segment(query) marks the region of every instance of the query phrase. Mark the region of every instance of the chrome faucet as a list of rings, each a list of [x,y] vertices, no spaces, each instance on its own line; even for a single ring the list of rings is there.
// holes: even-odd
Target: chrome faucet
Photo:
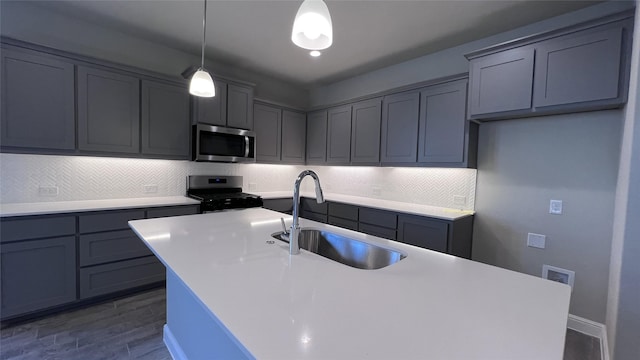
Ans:
[[[300,253],[299,238],[300,233],[299,220],[299,199],[300,185],[304,177],[309,175],[314,179],[315,185],[316,199],[317,203],[323,203],[324,199],[322,190],[318,176],[314,171],[306,170],[299,174],[294,184],[293,203],[293,220],[289,234],[289,254],[294,255]]]

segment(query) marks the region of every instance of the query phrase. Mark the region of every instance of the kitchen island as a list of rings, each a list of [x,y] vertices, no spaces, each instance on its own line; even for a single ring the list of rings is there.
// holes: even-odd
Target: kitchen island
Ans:
[[[300,218],[301,226],[328,230],[355,239],[398,250],[408,256],[399,262],[377,270],[356,269],[303,250],[299,255],[289,255],[288,244],[271,238],[271,234],[281,230],[280,213],[262,209],[247,209],[235,211],[166,218],[129,221],[130,226],[167,267],[167,322],[164,335],[165,341],[174,358],[195,360],[220,358],[299,359],[562,359],[571,287],[542,279]]]

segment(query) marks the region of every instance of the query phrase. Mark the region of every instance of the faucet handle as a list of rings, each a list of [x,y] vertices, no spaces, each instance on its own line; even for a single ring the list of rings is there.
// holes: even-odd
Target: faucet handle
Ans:
[[[290,232],[288,230],[287,232],[287,228],[285,222],[285,221],[281,216],[281,222],[283,230],[284,233],[287,234]]]

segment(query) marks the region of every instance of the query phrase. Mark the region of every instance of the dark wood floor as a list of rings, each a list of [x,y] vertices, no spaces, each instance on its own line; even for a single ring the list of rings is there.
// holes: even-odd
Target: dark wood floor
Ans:
[[[162,342],[162,328],[165,322],[166,293],[164,289],[156,289],[125,298],[51,316],[10,327],[1,330],[0,360],[76,360],[129,359],[169,360],[172,358]],[[600,340],[569,329],[567,333],[564,360],[600,360]]]

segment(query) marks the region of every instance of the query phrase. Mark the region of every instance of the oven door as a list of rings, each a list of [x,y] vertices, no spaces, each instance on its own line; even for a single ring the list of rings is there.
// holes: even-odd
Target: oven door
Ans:
[[[192,160],[199,161],[222,162],[255,162],[255,133],[249,130],[228,128],[208,125],[199,123],[193,126],[193,143]]]

